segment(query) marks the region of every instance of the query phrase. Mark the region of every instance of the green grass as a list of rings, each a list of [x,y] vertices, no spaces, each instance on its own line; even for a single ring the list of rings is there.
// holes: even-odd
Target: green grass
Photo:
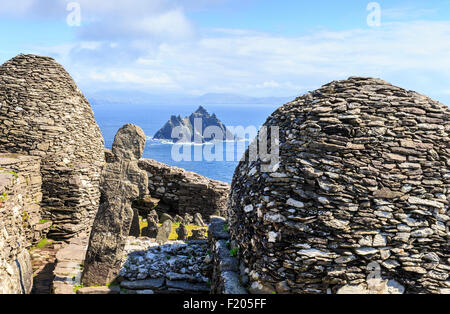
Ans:
[[[77,293],[77,291],[85,287],[84,286],[83,284],[78,284],[74,286],[73,292],[76,293]]]
[[[229,228],[228,223],[225,223],[222,229],[223,232],[227,232],[228,233],[229,232]]]
[[[6,201],[6,198],[7,200],[9,194],[7,193],[9,192],[5,192],[1,194],[0,195],[0,202],[2,201]]]
[[[187,225],[185,226],[188,232],[188,237],[192,236],[192,232],[193,230],[202,229],[205,231],[205,235],[207,235],[208,227],[202,227],[194,225]],[[172,231],[169,237],[169,240],[176,240],[178,239],[178,235],[176,231],[180,224],[179,223],[177,227],[174,223],[172,226]]]
[[[8,170],[6,170],[2,168],[0,168],[0,172],[3,173],[7,173],[11,174],[16,178],[18,178],[18,174],[15,172]]]
[[[50,245],[53,241],[50,240],[46,238],[45,238],[41,240],[36,246],[31,248],[31,250],[38,249],[42,249]]]
[[[177,222],[179,223],[172,223],[172,229],[171,233],[169,237],[169,240],[174,241],[178,239],[178,235],[177,234],[176,229],[180,227],[181,223]],[[192,236],[192,231],[198,229],[204,229],[205,233],[205,235],[207,235],[208,227],[203,227],[195,225],[187,225],[185,226],[188,232],[188,236]],[[142,232],[142,229],[148,226],[148,222],[140,217],[140,228]],[[159,228],[162,224],[158,224]]]
[[[117,282],[113,282],[106,284],[107,287],[111,287],[120,286]]]
[[[237,256],[238,250],[238,248],[234,248],[230,250],[230,256],[234,257]]]

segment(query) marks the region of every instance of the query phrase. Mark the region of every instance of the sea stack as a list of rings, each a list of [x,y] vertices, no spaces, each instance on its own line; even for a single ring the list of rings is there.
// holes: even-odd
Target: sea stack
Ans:
[[[204,107],[200,106],[196,111],[189,116],[183,118],[179,115],[177,116],[173,115],[165,125],[155,134],[154,139],[178,142],[189,142],[202,143],[216,141],[235,140],[236,138],[232,132],[219,120],[215,114],[210,115],[208,111]],[[180,133],[183,133],[183,139],[180,139]],[[210,131],[215,134],[206,134]]]

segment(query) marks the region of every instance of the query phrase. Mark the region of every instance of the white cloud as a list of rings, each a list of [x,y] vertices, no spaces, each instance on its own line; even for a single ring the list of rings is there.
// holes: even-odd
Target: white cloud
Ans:
[[[23,0],[19,1],[4,1],[0,2],[0,14],[5,14],[5,13],[11,16],[18,16],[28,14],[36,3],[38,1],[34,0]]]
[[[132,31],[136,32],[140,32],[152,34],[154,36],[160,36],[162,33],[173,38],[184,38],[188,37],[192,35],[193,29],[188,19],[184,15],[181,9],[176,9],[171,11],[165,12],[157,16],[153,16],[144,18],[136,21],[129,24]]]
[[[353,29],[338,31],[328,30],[314,31],[302,36],[283,36],[243,29],[232,29],[222,28],[197,30],[186,14],[186,7],[212,2],[201,0],[156,0],[152,1],[142,0],[120,1],[80,0],[83,18],[82,27],[77,29],[78,39],[75,43],[51,47],[34,47],[37,52],[54,56],[68,68],[81,86],[88,89],[99,88],[127,88],[131,86],[147,91],[174,91],[188,93],[228,92],[260,96],[282,96],[299,94],[333,80],[355,75],[380,77],[400,86],[433,95],[443,95],[443,90],[449,90],[445,83],[450,81],[450,21],[419,21],[387,23],[385,18],[380,28]],[[23,7],[15,10],[16,14],[55,14],[65,10],[65,1],[59,0],[47,1],[45,7],[38,7],[36,0],[22,2]],[[421,13],[409,10],[391,9],[383,11],[386,16],[391,18]],[[8,5],[3,1],[0,5],[0,17]]]
[[[394,20],[409,19],[413,19],[422,18],[437,13],[438,9],[430,9],[420,8],[412,6],[406,6],[402,7],[393,7],[385,9],[384,7],[382,10],[382,18],[385,19]]]
[[[123,68],[118,70],[110,70],[99,72],[90,72],[89,77],[95,81],[111,83],[116,83],[137,84],[142,86],[153,85],[161,85],[166,87],[171,85],[173,83],[169,76],[165,74],[155,73],[151,73],[151,71],[148,71],[142,76],[138,74],[129,72],[123,71]]]
[[[79,3],[81,10],[81,27],[75,28],[81,40],[110,40],[117,37],[121,39],[155,37],[169,39],[176,39],[185,38],[192,35],[194,29],[184,11],[184,6],[201,2],[201,0],[188,0],[184,2],[179,0],[92,0],[48,0],[44,1],[34,0],[20,0],[16,1],[0,1],[0,17],[11,17],[27,19],[32,18],[65,20],[70,13],[67,9],[67,4],[71,2]]]
[[[234,31],[227,32],[221,31],[187,41],[167,42],[148,47],[146,41],[136,40],[135,45],[142,45],[141,53],[134,58],[121,63],[102,64],[97,67],[84,69],[81,63],[77,69],[82,74],[86,70],[107,73],[108,68],[114,68],[113,74],[104,75],[101,80],[92,75],[80,75],[81,84],[90,87],[101,83],[105,88],[108,83],[126,86],[137,84],[146,91],[158,91],[162,89],[180,92],[223,92],[238,93],[259,96],[280,96],[301,94],[307,89],[314,89],[332,80],[345,78],[355,75],[380,77],[403,87],[430,94],[439,93],[444,89],[443,83],[450,80],[450,60],[447,54],[450,49],[450,22],[422,22],[408,23],[391,23],[377,29],[359,29],[343,31],[321,31],[304,36],[294,37],[273,36],[272,34],[239,32],[240,36],[236,36]],[[97,53],[104,55],[105,51],[101,49]],[[224,36],[225,32],[233,35]],[[127,47],[120,47],[118,52]],[[66,66],[72,67],[69,61]]]

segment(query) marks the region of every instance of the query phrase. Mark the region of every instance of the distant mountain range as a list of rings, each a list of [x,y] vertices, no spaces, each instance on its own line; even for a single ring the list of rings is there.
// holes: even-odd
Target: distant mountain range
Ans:
[[[237,139],[217,117],[215,114],[210,114],[204,107],[200,106],[197,110],[189,116],[183,118],[179,115],[172,115],[168,122],[155,134],[154,139],[163,140],[167,140],[177,142],[181,141],[171,136],[174,134],[184,133],[184,142],[201,143],[211,142],[215,140],[219,141],[228,140],[235,140]],[[211,127],[216,127],[215,130],[221,133],[219,134],[214,133],[207,137],[205,130]],[[179,127],[179,131],[175,129]]]
[[[121,105],[125,104],[162,105],[170,104],[179,105],[196,105],[200,104],[204,105],[213,104],[245,104],[249,105],[253,104],[282,105],[293,100],[296,96],[282,97],[253,97],[234,94],[218,93],[211,93],[199,96],[185,95],[158,95],[135,91],[101,91],[103,92],[89,93],[85,94],[92,105]]]

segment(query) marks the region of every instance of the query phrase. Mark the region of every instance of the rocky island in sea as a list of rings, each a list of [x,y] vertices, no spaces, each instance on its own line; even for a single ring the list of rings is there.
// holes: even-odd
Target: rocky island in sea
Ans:
[[[179,115],[172,115],[169,120],[155,135],[152,139],[160,140],[164,140],[176,142],[186,142],[205,143],[214,141],[237,140],[239,139],[222,123],[214,113],[212,115],[201,105],[196,111],[189,116],[183,118]],[[179,136],[181,132],[184,136]]]

